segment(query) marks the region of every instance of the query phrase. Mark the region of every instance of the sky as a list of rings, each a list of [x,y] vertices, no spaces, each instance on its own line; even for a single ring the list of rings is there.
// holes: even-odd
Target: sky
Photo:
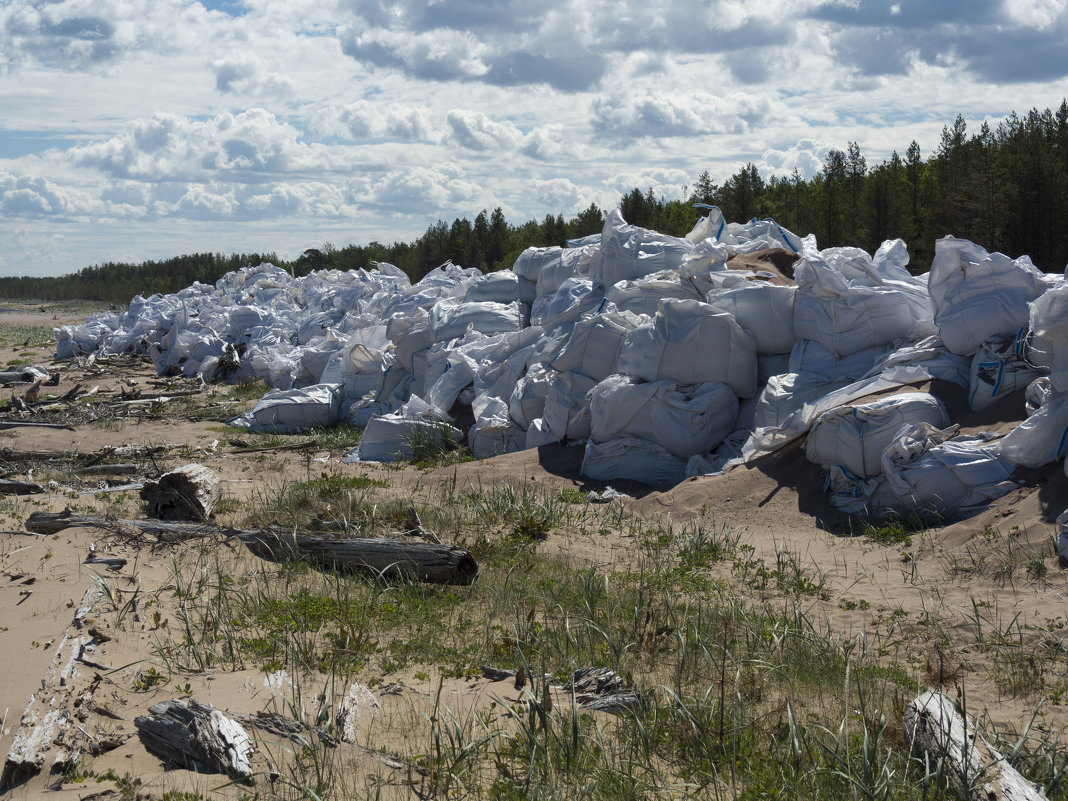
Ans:
[[[635,185],[669,199],[683,198],[704,170],[718,183],[751,161],[764,176],[817,173],[828,150],[856,142],[871,166],[918,141],[925,157],[934,153],[942,129],[960,114],[974,133],[983,120],[995,126],[1010,113],[1057,107],[1068,94],[1068,0],[653,0],[69,0],[0,0],[0,275],[58,275],[108,261],[137,262],[193,252],[274,252],[291,259],[309,247],[415,240],[431,224],[501,207],[514,224],[551,213],[571,217],[592,203],[608,210]]]

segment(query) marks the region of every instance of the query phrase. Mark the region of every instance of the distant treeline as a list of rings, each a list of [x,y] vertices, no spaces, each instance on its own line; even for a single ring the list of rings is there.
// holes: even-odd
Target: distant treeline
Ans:
[[[986,123],[970,134],[962,117],[943,128],[937,150],[925,160],[916,141],[876,166],[869,166],[857,143],[848,143],[846,150],[831,149],[818,175],[805,180],[796,169],[790,176],[763,177],[752,163],[717,185],[706,170],[698,177],[686,200],[668,200],[637,188],[620,198],[619,205],[627,222],[674,235],[687,234],[699,216],[694,204],[719,205],[729,222],[770,217],[799,235],[814,233],[821,247],[852,245],[873,252],[885,239],[901,237],[908,243],[915,272],[929,270],[935,240],[949,233],[1012,256],[1029,255],[1041,269],[1060,272],[1068,260],[1068,103],[1065,99],[1056,111],[1034,109],[1022,117],[1014,113],[992,130]],[[300,276],[314,270],[370,268],[375,261],[392,262],[416,281],[446,261],[490,271],[510,267],[520,252],[530,246],[564,245],[566,240],[601,231],[604,212],[592,204],[570,221],[558,214],[520,224],[509,223],[500,208],[448,223],[440,219],[415,241],[335,247],[329,243],[309,249],[292,262],[270,254],[194,254],[136,264],[105,262],[59,278],[0,278],[0,297],[19,299],[87,299],[126,304],[133,295],[174,292],[196,281],[212,283],[229,271],[268,260]]]

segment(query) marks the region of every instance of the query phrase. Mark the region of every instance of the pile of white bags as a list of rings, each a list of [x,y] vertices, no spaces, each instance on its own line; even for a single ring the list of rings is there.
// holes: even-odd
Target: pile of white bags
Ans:
[[[669,236],[628,224],[617,209],[608,215],[603,231],[562,248],[528,248],[510,270],[486,275],[448,263],[414,283],[388,263],[369,271],[321,271],[299,279],[268,263],[230,273],[211,286],[195,284],[171,296],[135,297],[123,314],[96,314],[83,325],[56,328],[57,357],[134,352],[150,354],[160,373],[261,380],[273,390],[233,424],[260,430],[293,431],[343,420],[365,428],[361,444],[346,460],[388,460],[464,440],[477,457],[554,443],[582,445],[584,474],[597,479],[629,478],[656,485],[755,458],[805,436],[808,458],[825,469],[832,502],[850,511],[972,508],[1008,487],[1008,465],[1038,466],[1063,457],[1068,433],[1068,294],[1063,278],[1041,274],[1025,256],[1015,260],[950,236],[939,241],[930,275],[912,276],[904,242],[889,240],[872,255],[853,247],[819,250],[812,235],[803,239],[768,220],[729,224],[714,207],[685,238]],[[966,386],[971,407],[979,410],[1027,386],[1030,417],[1001,440],[966,439],[955,433],[945,407],[931,395],[905,391],[933,378]],[[796,254],[794,286],[778,272],[731,268],[731,257],[769,248]],[[459,411],[474,423],[457,427]]]

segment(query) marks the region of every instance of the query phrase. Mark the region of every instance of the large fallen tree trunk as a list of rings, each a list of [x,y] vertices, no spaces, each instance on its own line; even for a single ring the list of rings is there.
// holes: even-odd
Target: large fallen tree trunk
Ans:
[[[478,564],[468,549],[452,545],[393,539],[333,537],[267,529],[242,530],[215,526],[144,520],[132,520],[73,514],[69,510],[61,513],[33,512],[25,524],[26,530],[40,534],[53,534],[71,527],[104,528],[112,531],[130,528],[168,540],[218,535],[240,539],[258,556],[273,559],[303,559],[327,569],[367,571],[387,577],[404,577],[430,583],[455,584],[471,584],[478,575]]]
[[[1029,781],[1011,766],[1002,754],[992,747],[976,729],[973,721],[960,714],[949,696],[929,690],[910,702],[904,714],[904,728],[914,756],[924,758],[932,769],[940,762],[944,764],[950,777],[961,787],[971,801],[1048,801],[1043,788]]]

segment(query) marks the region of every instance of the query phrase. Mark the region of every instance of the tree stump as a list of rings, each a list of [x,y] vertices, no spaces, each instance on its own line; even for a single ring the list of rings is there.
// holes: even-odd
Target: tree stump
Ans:
[[[172,521],[203,521],[209,518],[222,493],[220,478],[211,469],[195,463],[191,463],[162,475],[157,481],[147,482],[139,494],[146,504],[146,515],[157,519]]]

